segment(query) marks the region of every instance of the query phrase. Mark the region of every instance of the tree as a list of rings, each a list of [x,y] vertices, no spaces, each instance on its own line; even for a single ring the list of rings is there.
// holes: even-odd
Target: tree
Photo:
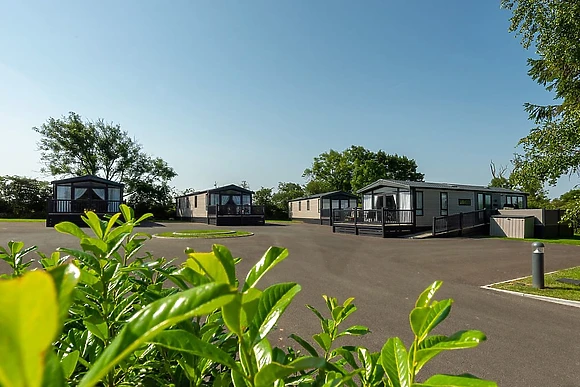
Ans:
[[[322,182],[317,180],[311,180],[305,185],[304,189],[305,191],[305,195],[313,195],[315,194],[324,193],[332,191],[330,187],[326,182]]]
[[[289,182],[279,182],[277,189],[277,192],[272,195],[272,201],[274,205],[276,211],[276,215],[283,217],[288,217],[288,202],[293,199],[301,197],[305,195],[304,188],[300,184]]]
[[[42,218],[46,216],[47,200],[52,194],[52,188],[48,182],[21,176],[0,176],[0,217],[29,218]]]
[[[56,176],[78,176],[88,174],[99,176],[109,180],[125,183],[125,194],[130,204],[140,209],[149,206],[171,206],[173,202],[169,181],[178,174],[162,159],[154,157],[144,152],[142,146],[117,124],[105,122],[102,118],[95,121],[83,121],[80,115],[72,112],[67,116],[56,119],[51,117],[42,126],[32,128],[42,136],[38,145],[41,152],[41,161],[44,165],[43,172]]]
[[[499,173],[497,170],[495,165],[492,160],[490,163],[490,170],[492,178],[488,186],[490,187],[494,187],[510,189],[512,188],[508,178],[506,178],[504,174],[505,174],[507,170],[507,166],[500,166]]]
[[[254,193],[253,198],[253,204],[257,205],[261,205],[265,207],[265,215],[267,219],[272,219],[275,211],[275,207],[272,199],[273,193],[272,194],[273,188],[268,188],[262,187]]]
[[[563,175],[580,172],[580,83],[580,2],[563,0],[502,0],[502,6],[512,11],[510,31],[520,36],[524,48],[534,47],[538,58],[528,58],[529,76],[553,94],[556,103],[544,106],[531,103],[524,103],[525,109],[536,126],[531,130],[529,135],[521,139],[518,144],[523,150],[523,154],[515,154],[513,162],[515,167],[510,180],[517,186],[535,189],[540,200],[544,192],[543,188],[544,182],[554,186],[558,178]]]
[[[425,176],[418,172],[416,162],[404,156],[390,155],[381,150],[374,152],[363,147],[354,145],[341,152],[332,149],[328,152],[325,152],[314,158],[312,166],[304,171],[303,176],[309,180],[309,184],[314,181],[326,190],[340,190],[350,192],[355,192],[359,189],[379,179],[387,179],[421,181]]]
[[[240,187],[246,189],[250,190],[250,186],[249,184],[246,180],[242,180],[241,184],[240,182]]]

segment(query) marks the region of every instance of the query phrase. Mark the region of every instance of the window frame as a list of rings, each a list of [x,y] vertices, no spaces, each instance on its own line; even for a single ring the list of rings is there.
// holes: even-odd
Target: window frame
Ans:
[[[415,212],[416,216],[424,216],[424,191],[415,191]],[[419,203],[418,199],[420,193],[421,201],[421,205],[419,208],[418,201]]]
[[[449,197],[448,192],[440,192],[440,216],[448,216],[449,212]],[[443,197],[445,197],[445,208],[443,208]]]
[[[472,200],[469,198],[459,198],[458,201],[458,205],[461,206],[471,206],[472,204]]]
[[[198,199],[197,195],[195,196],[194,197],[194,208],[197,208],[198,206]]]
[[[310,211],[310,200],[307,200],[306,202],[307,206],[306,211]]]
[[[298,211],[301,211],[301,201],[298,201]]]

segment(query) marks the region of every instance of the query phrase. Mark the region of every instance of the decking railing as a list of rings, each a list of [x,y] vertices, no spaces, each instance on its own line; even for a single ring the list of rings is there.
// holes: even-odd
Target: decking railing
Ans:
[[[337,224],[370,225],[415,225],[415,210],[397,210],[387,209],[365,210],[358,208],[354,209],[337,209],[333,210],[333,224]]]
[[[447,216],[434,217],[433,220],[432,232],[434,236],[437,235],[453,232],[461,232],[466,229],[482,226],[489,223],[491,212],[488,210],[478,210],[473,212],[460,213]]]
[[[123,202],[119,200],[111,200],[107,201],[103,200],[76,200],[54,199],[49,199],[48,202],[47,209],[48,213],[66,213],[81,214],[87,211],[92,211],[98,213],[115,213],[120,211],[120,204]]]
[[[264,216],[265,212],[264,206],[256,205],[209,205],[207,210],[209,217],[230,216]]]

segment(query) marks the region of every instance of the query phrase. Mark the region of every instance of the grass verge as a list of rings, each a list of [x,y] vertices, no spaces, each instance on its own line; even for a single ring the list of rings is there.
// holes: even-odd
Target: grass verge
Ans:
[[[269,223],[302,223],[301,221],[293,220],[267,220],[264,222]]]
[[[567,238],[546,239],[530,238],[522,239],[502,237],[494,237],[494,239],[512,240],[521,241],[536,242],[541,242],[547,244],[556,244],[575,245],[580,246],[580,235],[574,235],[574,236]]]
[[[250,236],[254,234],[250,232],[241,231],[219,230],[180,230],[173,232],[166,232],[158,233],[153,235],[154,237],[163,238],[183,239],[202,238],[207,238],[205,239],[214,238],[226,238],[241,237]]]
[[[559,298],[569,300],[580,301],[580,286],[558,282],[556,279],[563,278],[568,278],[580,280],[580,267],[573,267],[575,268],[566,269],[545,275],[545,289],[536,289],[531,286],[532,282],[532,276],[504,283],[493,285],[492,288],[508,290],[523,293]]]
[[[33,223],[38,222],[38,223],[47,221],[44,219],[16,219],[4,218],[0,218],[0,223],[4,222],[15,223],[20,223],[18,222],[27,223]]]

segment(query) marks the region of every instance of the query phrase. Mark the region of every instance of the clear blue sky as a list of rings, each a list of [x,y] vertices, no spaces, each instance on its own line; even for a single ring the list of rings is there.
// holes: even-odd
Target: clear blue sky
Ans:
[[[171,183],[179,189],[190,187],[200,189],[247,180],[252,189],[277,185],[278,181],[304,182],[301,175],[315,156],[331,148],[341,150],[354,144],[414,158],[427,181],[486,184],[490,181],[489,160],[508,165],[518,140],[533,126],[521,106],[525,101],[548,103],[552,97],[527,76],[526,58],[530,55],[508,31],[510,12],[499,9],[499,0],[471,1],[459,0],[431,1],[419,0],[341,1],[279,0],[221,1],[0,1],[0,174],[39,176],[38,136],[30,128],[41,125],[49,116],[58,117],[72,110],[89,119],[103,118],[118,123],[144,145],[145,150],[166,160],[180,175]],[[551,194],[567,191],[573,185],[566,178]]]

